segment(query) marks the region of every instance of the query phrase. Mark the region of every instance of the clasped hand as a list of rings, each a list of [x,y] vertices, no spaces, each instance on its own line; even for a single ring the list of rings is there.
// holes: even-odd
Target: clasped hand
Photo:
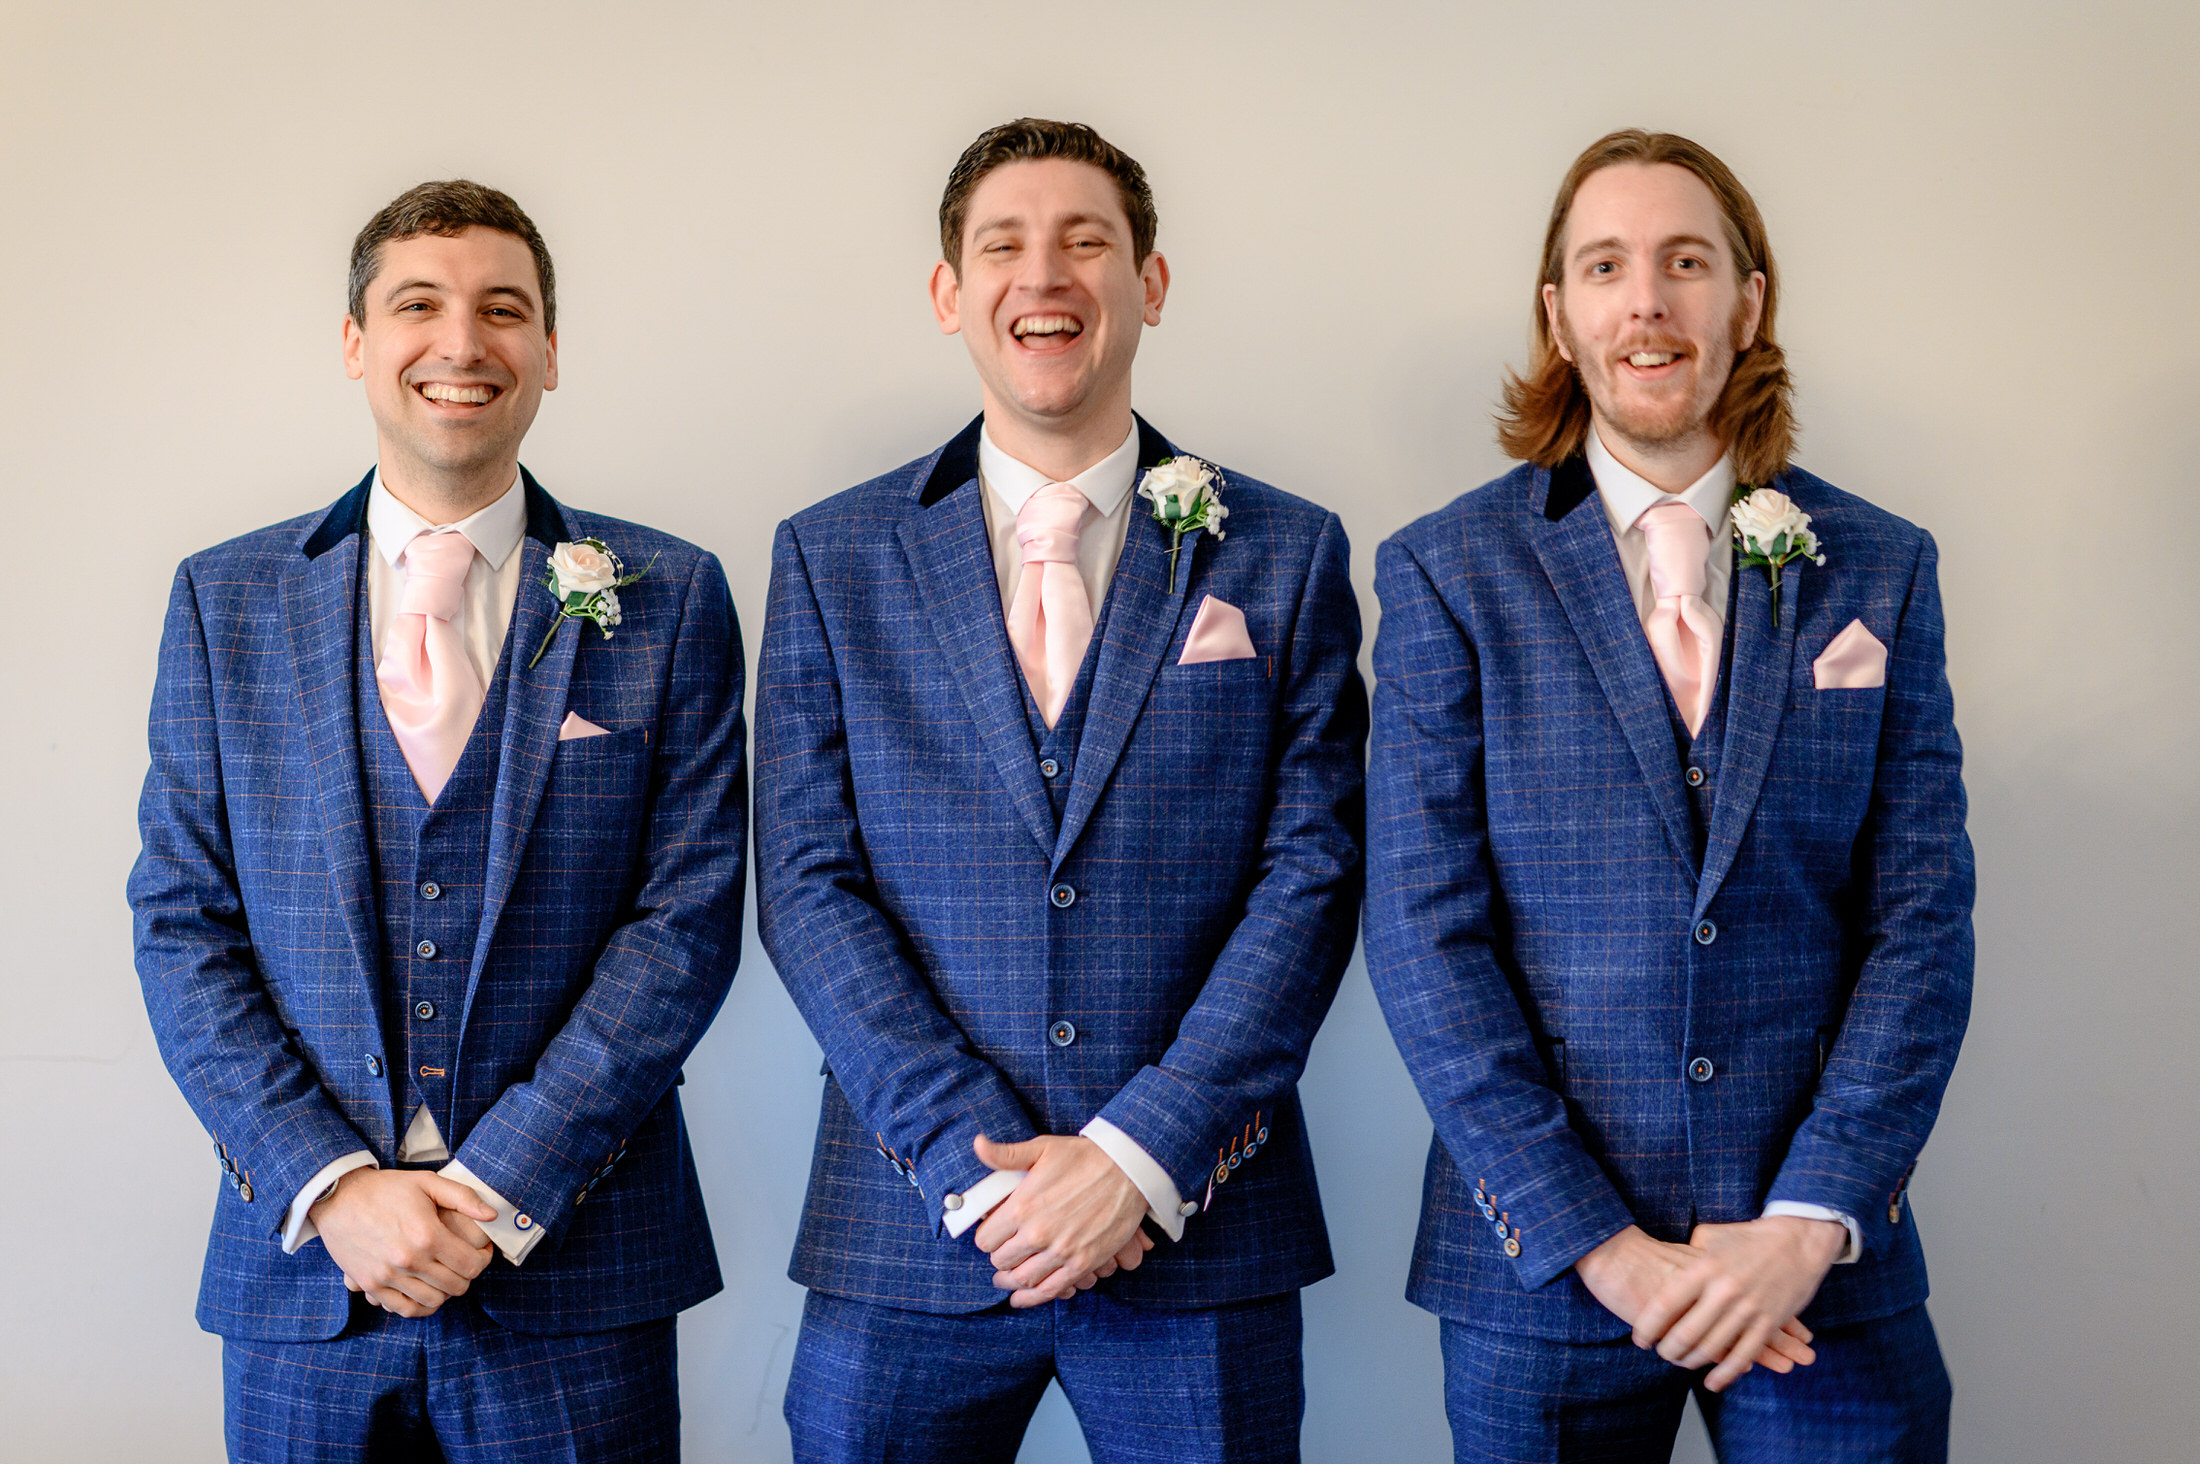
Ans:
[[[496,1211],[467,1186],[429,1172],[359,1168],[342,1175],[333,1192],[316,1202],[308,1212],[327,1251],[343,1272],[348,1289],[362,1292],[368,1301],[400,1316],[415,1318],[430,1315],[450,1297],[464,1293],[493,1257],[491,1243],[477,1222],[493,1221]]]
[[[980,1135],[973,1146],[978,1158],[994,1170],[1025,1170],[1025,1177],[974,1231],[975,1243],[994,1261],[994,1286],[1011,1292],[1011,1306],[1025,1308],[1064,1298],[1122,1270],[1136,1269],[1153,1242],[1139,1223],[1147,1209],[1146,1199],[1112,1159],[1090,1140],[1079,1136],[1043,1136],[1016,1144],[996,1144]]]
[[[1783,1216],[1733,1224],[1699,1224],[1686,1246],[1657,1240],[1633,1225],[1582,1258],[1575,1270],[1598,1301],[1632,1327],[1634,1343],[1687,1370],[1712,1366],[1705,1386],[1719,1392],[1756,1365],[1783,1374],[1816,1361],[1810,1329],[1798,1320],[1846,1242],[1846,1230],[1837,1223]]]

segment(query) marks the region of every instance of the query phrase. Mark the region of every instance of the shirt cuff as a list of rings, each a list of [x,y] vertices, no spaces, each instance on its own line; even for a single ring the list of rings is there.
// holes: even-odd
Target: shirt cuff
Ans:
[[[1838,1223],[1844,1226],[1848,1237],[1844,1252],[1836,1258],[1834,1264],[1853,1264],[1861,1258],[1863,1248],[1860,1227],[1857,1221],[1851,1217],[1823,1206],[1797,1201],[1773,1201],[1767,1204],[1763,1212],[1764,1217],[1786,1216]]]
[[[522,1264],[544,1233],[529,1216],[518,1212],[515,1206],[480,1179],[462,1163],[454,1160],[437,1172],[441,1176],[466,1186],[497,1210],[496,1217],[481,1227],[504,1257],[516,1267]]]
[[[1187,1210],[1172,1179],[1144,1148],[1116,1125],[1102,1117],[1094,1117],[1080,1132],[1100,1148],[1124,1173],[1148,1201],[1148,1216],[1173,1241],[1181,1241],[1186,1215],[1197,1211],[1196,1203]]]
[[[294,1254],[308,1241],[318,1237],[318,1228],[309,1216],[312,1206],[333,1191],[338,1180],[345,1174],[360,1168],[379,1167],[373,1154],[366,1150],[359,1150],[331,1162],[315,1174],[300,1190],[289,1208],[282,1238],[282,1248],[285,1254]]]
[[[945,1200],[956,1202],[950,1207],[943,1201],[944,1226],[950,1238],[959,1238],[987,1215],[1011,1194],[1025,1176],[1025,1170],[997,1170],[959,1196],[949,1195]]]

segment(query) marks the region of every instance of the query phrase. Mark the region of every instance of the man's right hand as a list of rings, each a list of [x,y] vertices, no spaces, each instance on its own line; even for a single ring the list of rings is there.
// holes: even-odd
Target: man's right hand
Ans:
[[[496,1211],[468,1187],[430,1172],[363,1168],[343,1174],[332,1193],[315,1203],[308,1212],[326,1249],[344,1273],[348,1288],[362,1292],[369,1301],[400,1316],[415,1318],[431,1314],[450,1297],[464,1293],[495,1253],[478,1227],[466,1222],[494,1220]]]
[[[1701,1260],[1701,1253],[1687,1245],[1656,1240],[1632,1224],[1577,1261],[1575,1271],[1599,1303],[1633,1328],[1674,1269]],[[1809,1327],[1792,1317],[1770,1339],[1752,1362],[1781,1375],[1816,1361]]]

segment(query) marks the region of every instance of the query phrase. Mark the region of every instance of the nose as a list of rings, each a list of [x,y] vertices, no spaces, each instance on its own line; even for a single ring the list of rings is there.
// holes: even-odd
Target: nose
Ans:
[[[1046,294],[1057,292],[1067,287],[1072,277],[1068,264],[1061,250],[1050,248],[1040,248],[1027,251],[1017,284],[1031,293]]]
[[[1638,271],[1632,277],[1628,286],[1630,293],[1628,303],[1631,318],[1643,322],[1661,322],[1668,316],[1669,308],[1664,292],[1665,279],[1658,271]]]
[[[472,311],[454,310],[445,314],[439,323],[436,342],[437,354],[443,359],[457,365],[471,365],[485,358],[484,334],[477,316]]]

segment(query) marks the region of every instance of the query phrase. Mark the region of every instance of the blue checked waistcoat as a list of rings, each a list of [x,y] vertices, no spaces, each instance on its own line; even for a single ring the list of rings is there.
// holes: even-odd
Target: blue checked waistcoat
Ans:
[[[807,510],[779,528],[758,684],[756,822],[760,936],[826,1055],[828,1069],[810,1186],[790,1272],[803,1285],[879,1304],[950,1314],[1001,1302],[973,1240],[946,1236],[941,1202],[985,1177],[970,1141],[1075,1133],[1098,1113],[1152,1153],[1190,1202],[1213,1202],[1133,1271],[1101,1283],[1130,1301],[1198,1306],[1295,1290],[1333,1269],[1294,1084],[1353,946],[1360,893],[1365,706],[1346,541],[1334,514],[1231,474],[1227,539],[1187,538],[1172,582],[1166,531],[1136,508],[1072,705],[1051,732],[1035,724],[1007,639],[979,495],[976,423],[943,450]],[[1176,665],[1199,604],[1210,593],[1244,610],[1256,658]],[[1142,466],[1173,451],[1141,422]]]
[[[1369,974],[1435,1126],[1408,1296],[1441,1317],[1571,1342],[1610,1339],[1627,1330],[1582,1287],[1572,1263],[1630,1223],[1677,1242],[1697,1223],[1751,1220],[1773,1199],[1825,1205],[1862,1223],[1863,1259],[1832,1270],[1804,1319],[1822,1327],[1888,1315],[1925,1300],[1927,1274],[1904,1188],[1936,1116],[1969,1013],[1974,880],[1932,542],[1923,531],[1796,468],[1774,482],[1811,516],[1829,562],[1786,567],[1777,626],[1763,570],[1736,565],[1716,711],[1694,743],[1680,732],[1584,462],[1521,468],[1399,532],[1377,555],[1381,621],[1370,769]],[[1818,691],[1811,663],[1853,619],[1888,647],[1885,687]]]
[[[425,1100],[459,1159],[546,1232],[521,1269],[496,1261],[470,1292],[498,1322],[525,1331],[575,1334],[669,1316],[721,1287],[677,1096],[678,1068],[721,1004],[738,956],[745,840],[741,647],[726,584],[714,558],[666,534],[559,506],[527,476],[527,569],[481,720],[431,815],[382,717],[365,624],[365,507],[372,475],[330,509],[192,555],[178,571],[162,644],[140,821],[144,849],[130,879],[139,972],[162,1057],[214,1140],[223,1171],[199,1298],[200,1324],[228,1337],[305,1342],[335,1336],[349,1315],[342,1275],[317,1243],[285,1256],[279,1240],[290,1199],[326,1163],[364,1147],[387,1167],[415,1107]],[[647,574],[620,594],[625,618],[610,641],[579,621],[562,627],[538,666],[527,666],[556,609],[534,572],[556,544],[593,534]],[[560,742],[569,710],[610,733]]]

